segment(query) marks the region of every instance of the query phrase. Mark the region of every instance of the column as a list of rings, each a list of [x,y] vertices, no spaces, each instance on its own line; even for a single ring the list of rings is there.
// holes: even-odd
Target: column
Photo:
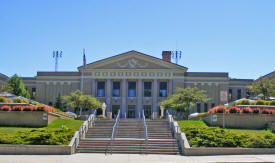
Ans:
[[[172,95],[173,93],[173,80],[171,79],[169,79],[168,84],[168,92],[169,94],[167,95]]]
[[[157,116],[158,110],[158,92],[159,94],[158,89],[158,80],[156,79],[154,79],[153,84],[153,109],[152,107],[153,111],[153,118],[154,120]]]
[[[121,82],[122,89],[121,104],[121,117],[123,118],[127,118],[127,109],[126,111],[127,107],[127,96],[126,98],[127,94],[127,91],[126,86],[127,84],[126,81],[127,83],[126,79],[122,79],[122,84]]]
[[[143,91],[142,86],[142,79],[138,79],[137,88],[137,105],[136,110],[137,108],[136,112],[136,116],[137,118],[141,118],[141,112],[143,107],[142,106],[142,100],[143,94],[142,96]]]
[[[112,92],[111,87],[111,79],[107,79],[106,88],[106,98],[107,112],[111,112],[111,90]]]
[[[91,88],[91,92],[92,96],[96,97],[96,83],[95,79],[92,79],[91,81],[92,87]]]

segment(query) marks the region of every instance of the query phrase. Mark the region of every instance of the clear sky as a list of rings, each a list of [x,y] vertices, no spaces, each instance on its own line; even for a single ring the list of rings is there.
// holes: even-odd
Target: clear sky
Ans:
[[[77,71],[77,67],[82,65],[82,49],[86,48],[87,63],[132,50],[139,51],[160,58],[162,50],[183,50],[184,54],[180,64],[188,67],[190,72],[229,72],[230,78],[245,78],[254,79],[275,70],[275,0],[145,0],[18,0],[0,0],[0,73],[10,76],[16,73],[20,76],[35,76],[37,71],[54,71],[54,60],[52,56],[52,50],[63,50],[63,57],[59,63],[59,71]]]

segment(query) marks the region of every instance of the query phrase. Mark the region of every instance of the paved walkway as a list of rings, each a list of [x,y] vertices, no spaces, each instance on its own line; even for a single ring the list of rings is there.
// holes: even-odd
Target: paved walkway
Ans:
[[[73,155],[0,155],[0,163],[83,163],[87,162],[92,163],[178,163],[189,162],[187,163],[194,162],[275,162],[275,155],[238,155],[216,156],[186,156],[164,155],[143,155],[115,154],[111,155],[97,154],[77,154]]]

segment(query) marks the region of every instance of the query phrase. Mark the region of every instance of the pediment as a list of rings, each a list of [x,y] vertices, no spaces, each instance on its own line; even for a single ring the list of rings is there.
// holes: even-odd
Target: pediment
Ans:
[[[182,66],[167,62],[157,58],[144,54],[135,51],[131,51],[126,53],[125,53],[115,56],[105,59],[92,63],[87,65],[87,69],[182,69],[186,70],[186,68]]]

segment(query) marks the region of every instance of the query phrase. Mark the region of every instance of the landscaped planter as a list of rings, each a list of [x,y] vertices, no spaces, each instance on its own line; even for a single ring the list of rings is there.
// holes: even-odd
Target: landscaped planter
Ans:
[[[263,129],[267,127],[268,123],[270,123],[275,122],[275,115],[273,114],[265,114],[245,113],[241,113],[243,114],[237,113],[231,113],[229,114],[224,114],[224,121],[225,127],[230,128],[234,128],[253,129]],[[212,113],[214,114],[209,114],[203,117],[203,120],[210,126],[217,126],[222,127],[223,125],[223,114],[221,113]]]
[[[44,127],[48,125],[48,113],[43,111],[0,111],[0,126],[7,126],[26,127]]]

